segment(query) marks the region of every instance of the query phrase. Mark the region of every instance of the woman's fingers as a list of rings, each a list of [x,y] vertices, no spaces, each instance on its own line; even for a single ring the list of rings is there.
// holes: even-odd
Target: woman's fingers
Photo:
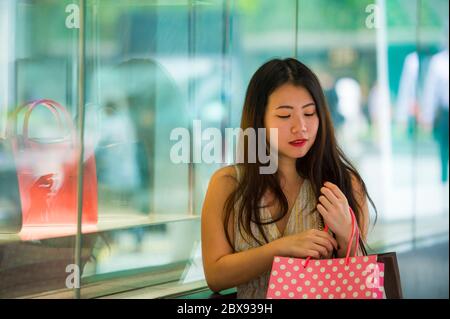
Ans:
[[[334,244],[328,239],[321,237],[315,237],[314,243],[318,244],[322,246],[326,247],[329,252],[332,252],[334,248]]]
[[[307,251],[308,256],[312,257],[313,258],[318,259],[320,258],[320,254],[319,252],[315,250],[310,249],[308,250]]]
[[[346,198],[342,191],[340,190],[338,186],[330,182],[326,182],[325,181],[324,186],[330,189],[337,198],[341,200]]]
[[[325,239],[332,244],[332,245],[336,250],[338,249],[338,245],[336,239],[332,237],[329,233],[322,231],[318,231],[317,234],[317,236]]]
[[[290,245],[292,249],[292,255],[304,258],[309,255],[312,258],[328,258],[332,255],[333,251],[338,249],[338,245],[336,240],[327,232],[322,231],[315,229],[311,229],[304,232],[290,236],[287,236],[292,238],[292,241],[286,241],[291,243]]]
[[[328,251],[326,247],[319,244],[313,243],[312,242],[311,248],[319,252],[321,257],[323,257],[327,256],[329,252]]]
[[[334,204],[338,204],[339,202],[339,200],[335,194],[334,194],[332,190],[326,187],[322,187],[320,190],[323,195],[328,199],[330,203]]]
[[[334,206],[333,205],[326,196],[322,195],[320,196],[319,197],[319,201],[322,205],[328,212],[332,211]]]
[[[326,209],[323,205],[319,203],[316,207],[318,212],[322,215],[322,217],[326,220],[328,215],[328,211]]]

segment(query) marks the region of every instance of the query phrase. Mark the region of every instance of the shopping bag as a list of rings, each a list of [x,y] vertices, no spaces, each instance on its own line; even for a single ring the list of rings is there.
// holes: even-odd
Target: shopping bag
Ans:
[[[384,264],[377,261],[377,255],[363,256],[356,256],[350,257],[351,245],[349,244],[345,258],[313,260],[309,257],[305,259],[294,258],[275,256],[273,263],[266,298],[273,299],[381,299],[384,297],[383,289],[384,285]],[[355,254],[358,249],[359,233],[354,214],[350,208],[352,219],[352,231],[350,236],[349,243],[353,243],[356,236],[356,245]]]
[[[80,147],[76,137],[76,130],[72,118],[65,108],[56,102],[48,99],[43,99],[29,103],[21,109],[25,111],[22,128],[22,134],[15,134],[12,140],[13,151],[16,165],[22,209],[23,226],[44,225],[76,225],[77,221],[78,189],[78,166]],[[97,187],[95,158],[93,152],[87,152],[88,156],[83,159],[83,189],[82,220],[83,224],[95,224],[97,220]],[[28,132],[29,122],[33,112],[38,106],[43,106],[50,110],[59,125],[68,129],[69,133],[65,136],[49,140],[42,140],[34,138],[30,138]]]
[[[382,253],[377,255],[378,261],[384,263],[384,291],[387,299],[402,299],[403,297],[399,266],[397,260],[397,256],[395,252],[388,252]]]

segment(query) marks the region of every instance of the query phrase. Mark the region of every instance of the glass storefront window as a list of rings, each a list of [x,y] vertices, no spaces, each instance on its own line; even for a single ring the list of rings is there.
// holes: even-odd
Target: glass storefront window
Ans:
[[[88,298],[122,296],[125,292],[143,289],[148,297],[172,296],[206,288],[201,260],[200,237],[200,214],[209,179],[216,169],[233,161],[224,151],[233,149],[233,143],[225,138],[225,128],[238,128],[247,84],[251,76],[262,63],[274,57],[297,57],[317,73],[325,91],[340,144],[360,172],[378,209],[377,222],[369,231],[369,244],[374,251],[396,250],[399,254],[406,297],[448,297],[448,286],[418,290],[413,289],[417,276],[409,266],[410,258],[423,263],[425,245],[443,258],[434,265],[437,272],[448,271],[448,256],[442,252],[448,243],[448,129],[432,119],[448,119],[448,91],[437,85],[449,77],[437,63],[448,63],[448,0],[419,1],[395,0],[376,1],[286,0],[276,2],[267,0],[118,0],[0,0],[0,243],[0,297],[46,297],[51,296]],[[204,151],[210,138],[204,129],[213,129],[223,146],[221,154],[208,154],[220,162],[194,158],[196,150]],[[182,138],[189,140],[187,149],[173,149]],[[188,161],[174,161],[173,154]]]

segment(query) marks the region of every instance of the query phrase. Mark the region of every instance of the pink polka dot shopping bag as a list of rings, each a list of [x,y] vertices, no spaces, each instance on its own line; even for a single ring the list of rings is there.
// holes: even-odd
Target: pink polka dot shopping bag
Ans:
[[[356,256],[350,257],[351,244],[349,245],[345,258],[313,260],[309,257],[304,259],[275,256],[273,263],[267,293],[267,299],[382,299],[384,295],[384,264],[378,261],[378,255],[360,256]],[[356,247],[355,252],[358,251],[359,234],[353,211],[350,209],[353,227],[349,242],[352,243],[356,235]],[[326,232],[329,227],[325,227]]]

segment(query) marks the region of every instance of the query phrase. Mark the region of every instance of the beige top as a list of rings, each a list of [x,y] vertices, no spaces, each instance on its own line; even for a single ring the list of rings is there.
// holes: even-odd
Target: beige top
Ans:
[[[313,228],[323,230],[323,221],[316,209],[317,202],[310,181],[306,179],[303,183],[298,194],[290,214],[283,234],[280,233],[275,223],[268,224],[263,226],[269,241],[273,241],[281,237],[295,234]],[[270,276],[270,270],[250,282],[237,286],[237,298],[251,299],[256,298],[261,299],[266,298],[266,293]],[[234,217],[234,244],[236,252],[244,251],[253,248],[259,247],[259,244],[249,235],[245,234],[245,240],[241,235],[238,228],[237,219]],[[268,221],[272,219],[271,212],[266,208],[260,209],[261,221]],[[251,226],[253,232],[262,243],[264,240],[254,223]],[[236,164],[235,167],[238,181],[240,177],[239,169]]]

